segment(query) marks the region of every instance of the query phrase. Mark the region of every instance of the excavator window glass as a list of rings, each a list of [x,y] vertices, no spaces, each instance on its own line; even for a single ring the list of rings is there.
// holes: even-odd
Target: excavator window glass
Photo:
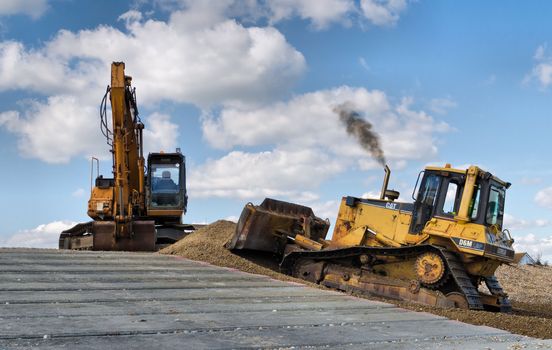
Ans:
[[[504,209],[505,191],[503,187],[493,184],[490,187],[489,197],[488,201],[486,217],[486,223],[489,225],[497,225],[500,227],[502,227]]]
[[[151,165],[151,170],[150,174],[151,178],[151,203],[153,207],[174,206],[179,206],[179,198],[180,186],[179,182],[180,176],[180,166],[177,162],[176,164],[155,164]]]

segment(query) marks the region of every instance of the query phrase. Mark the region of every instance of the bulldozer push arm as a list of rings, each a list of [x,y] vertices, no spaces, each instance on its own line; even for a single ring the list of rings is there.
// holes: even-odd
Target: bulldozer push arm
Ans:
[[[444,167],[428,167],[419,175],[419,187],[413,203],[397,202],[400,193],[388,189],[390,171],[387,166],[380,199],[365,199],[348,196],[342,199],[331,239],[325,240],[325,229],[313,235],[300,211],[321,222],[308,207],[299,206],[301,211],[294,210],[294,204],[286,203],[285,210],[267,210],[266,202],[275,202],[269,198],[260,206],[247,205],[241,216],[234,236],[227,246],[230,250],[258,250],[272,253],[279,259],[282,272],[336,289],[371,294],[437,306],[453,306],[478,310],[485,309],[506,312],[511,310],[510,302],[493,274],[500,264],[511,262],[513,258],[512,240],[507,230],[502,229],[505,192],[509,184],[475,166],[464,170],[454,169],[448,164]],[[482,293],[477,289],[481,283],[486,284],[490,293]],[[290,213],[294,213],[295,220],[289,221]]]

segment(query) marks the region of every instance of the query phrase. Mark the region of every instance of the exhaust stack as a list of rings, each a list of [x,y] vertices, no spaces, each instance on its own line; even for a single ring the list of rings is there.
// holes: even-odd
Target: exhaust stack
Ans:
[[[382,187],[380,196],[380,200],[385,200],[394,201],[398,199],[400,195],[401,194],[397,191],[393,190],[388,190],[388,186],[391,172],[389,167],[386,164],[384,168],[385,174],[384,179]]]
[[[384,167],[385,174],[383,183],[381,191],[380,198],[381,200],[385,200],[387,190],[389,181],[390,175],[391,172],[389,167],[386,164]]]

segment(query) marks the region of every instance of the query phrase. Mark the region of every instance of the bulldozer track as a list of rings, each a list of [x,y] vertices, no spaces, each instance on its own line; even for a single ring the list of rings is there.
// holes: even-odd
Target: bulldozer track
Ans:
[[[507,295],[504,291],[497,278],[493,275],[494,276],[484,278],[485,283],[492,295],[500,297],[501,301],[500,310],[502,312],[512,312],[512,306]]]
[[[458,258],[453,252],[443,249],[439,249],[442,255],[445,259],[450,272],[457,286],[466,299],[470,309],[478,310],[482,310],[484,309],[478,290],[473,284],[462,264]]]
[[[395,248],[383,247],[379,248],[369,247],[356,247],[319,251],[300,251],[292,252],[284,257],[280,266],[282,272],[291,275],[297,262],[303,259],[328,260],[352,258],[363,254],[381,256],[392,256],[405,258],[416,256],[425,252],[433,251],[441,256],[445,261],[448,272],[455,282],[457,291],[463,294],[466,299],[470,309],[479,310],[484,309],[478,290],[473,284],[470,278],[458,257],[452,252],[440,247],[431,245],[420,245],[416,246]],[[502,290],[496,280],[496,285]]]

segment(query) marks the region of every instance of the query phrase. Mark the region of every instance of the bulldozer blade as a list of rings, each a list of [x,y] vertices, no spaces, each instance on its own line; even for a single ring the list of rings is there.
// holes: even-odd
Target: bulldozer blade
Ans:
[[[329,222],[315,216],[311,208],[300,205],[267,198],[258,206],[249,203],[245,206],[240,216],[235,233],[231,240],[227,243],[226,247],[231,250],[240,250],[244,249],[274,253],[281,255],[284,251],[288,238],[294,238],[298,233],[314,241],[325,237],[329,227]]]
[[[131,224],[131,233],[130,237],[116,237],[116,226],[115,222],[103,222],[99,221],[93,223],[92,228],[93,245],[92,250],[119,251],[155,251],[156,234],[154,221],[133,221]]]

